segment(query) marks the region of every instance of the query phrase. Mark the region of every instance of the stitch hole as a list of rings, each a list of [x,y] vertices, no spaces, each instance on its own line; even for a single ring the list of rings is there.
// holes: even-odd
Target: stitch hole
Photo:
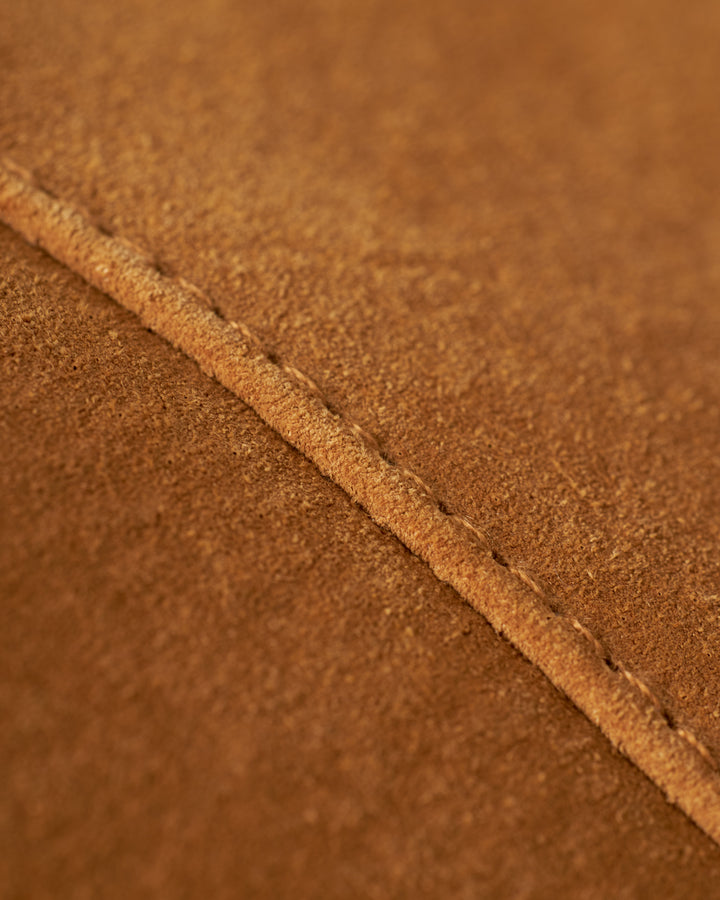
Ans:
[[[440,499],[437,503],[438,508],[442,514],[447,516],[451,515],[450,511],[446,504]]]
[[[501,566],[508,569],[509,564],[507,560],[496,550],[492,550],[491,553],[492,559]]]
[[[669,727],[675,729],[677,724],[674,718],[669,711],[665,710],[661,710],[661,714],[663,718]]]

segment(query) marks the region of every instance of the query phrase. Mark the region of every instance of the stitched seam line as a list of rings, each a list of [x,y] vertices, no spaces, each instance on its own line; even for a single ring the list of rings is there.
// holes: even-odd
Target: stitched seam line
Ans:
[[[539,667],[613,742],[657,783],[692,819],[720,844],[720,782],[717,763],[704,743],[677,721],[644,682],[611,657],[596,636],[576,618],[553,610],[552,597],[529,571],[507,560],[493,548],[487,534],[464,515],[451,512],[417,474],[397,464],[358,422],[334,409],[309,375],[267,353],[255,335],[244,323],[224,320],[201,289],[181,278],[167,275],[149,254],[125,239],[93,224],[91,215],[68,206],[38,184],[33,175],[7,160],[0,167],[0,212],[7,224],[140,317],[144,324],[175,345],[256,410],[262,418],[341,487],[380,524],[387,527],[414,553]],[[291,408],[304,399],[304,410]],[[589,653],[579,649],[577,635]]]

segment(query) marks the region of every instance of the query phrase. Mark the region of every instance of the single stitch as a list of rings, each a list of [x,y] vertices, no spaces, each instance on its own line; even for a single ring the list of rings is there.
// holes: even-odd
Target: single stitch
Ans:
[[[153,265],[160,272],[152,257],[148,252],[126,237],[118,236],[117,233],[105,227],[104,231],[106,236],[118,241],[127,249],[136,254],[146,261],[149,265]]]
[[[574,617],[568,617],[573,627],[587,640],[588,640],[595,650],[596,653],[602,658],[610,661],[608,655],[600,642],[590,630],[583,625]]]
[[[315,395],[324,402],[324,398],[320,389],[314,380],[293,366],[285,363],[282,367],[284,371],[293,376],[299,383],[303,385]]]
[[[514,564],[508,564],[507,568],[510,573],[514,575],[532,590],[538,597],[545,597],[546,594],[538,583],[527,570]]]
[[[429,497],[434,500],[436,500],[435,494],[429,486],[415,473],[403,467],[398,466],[399,470],[403,477],[407,478],[413,482],[417,487]]]
[[[676,727],[677,733],[697,750],[713,768],[717,770],[717,765],[713,756],[705,744],[700,741],[694,734],[682,727]]]
[[[210,303],[209,299],[206,294],[202,291],[193,283],[181,276],[175,275],[174,279],[183,289],[194,296],[196,296],[199,302],[206,306]]]
[[[89,214],[80,215],[55,199],[51,192],[39,185],[32,175],[13,163],[6,162],[5,171],[21,180],[19,185],[0,171],[0,210],[5,206],[5,219],[32,242],[43,246],[64,262],[69,255],[80,273],[106,293],[112,293],[115,277],[121,285],[114,290],[121,293],[136,271],[139,277],[149,277],[141,267],[151,271],[161,288],[166,282],[174,285],[196,300],[208,297],[201,289],[182,278],[163,275],[148,255],[123,238],[103,235],[93,224]],[[379,450],[375,438],[349,417],[332,413],[330,405],[315,382],[295,367],[272,359],[253,332],[242,322],[225,322],[211,312],[218,327],[228,328],[244,337],[248,348],[259,351],[258,355],[247,358],[262,365],[268,364],[288,375],[327,412],[339,418],[344,426],[363,443],[365,452],[370,449],[379,455],[402,480],[412,482],[433,503],[438,514],[459,526],[472,537],[480,549],[491,552],[491,558],[497,565],[544,602],[541,610],[583,637],[601,661],[628,684],[661,715],[668,729],[699,754],[713,772],[718,772],[717,763],[708,749],[691,731],[677,725],[648,686],[621,665],[612,660],[596,637],[576,619],[554,610],[551,596],[527,570],[506,560],[492,548],[488,536],[463,516],[451,513],[419,476],[400,466]],[[107,263],[113,262],[116,249],[122,248],[130,273],[113,272],[113,265],[96,261],[97,251],[88,252],[86,261],[77,248],[74,254],[65,252],[63,241],[54,231],[63,231],[63,226],[73,234],[73,228],[82,232],[87,239],[113,244],[108,250]],[[218,372],[224,372],[223,360],[209,355],[208,360],[196,349],[196,358],[204,370],[226,383]],[[171,327],[172,311],[164,312],[151,308],[159,322],[158,333],[175,335],[178,330]],[[33,188],[51,202],[46,208],[30,196],[27,210],[17,203],[17,198],[29,193],[28,188]],[[137,300],[130,307],[144,320],[152,318],[144,301]],[[720,843],[720,826],[711,814],[706,829]],[[187,317],[194,316],[184,296],[177,298],[178,308]],[[491,619],[499,633],[508,633],[504,622]],[[186,349],[177,337],[168,337],[172,342]],[[626,746],[626,739],[616,738],[616,746]],[[206,311],[212,310],[212,303],[208,300],[204,304]]]
[[[666,713],[660,701],[647,686],[644,682],[637,677],[620,664],[616,663],[617,671],[633,685],[638,690],[662,713],[669,717]],[[668,723],[670,727],[675,727],[673,720],[668,717]]]
[[[460,514],[456,514],[457,521],[474,536],[485,549],[491,550],[491,542],[489,536],[483,530],[476,526],[464,515]]]
[[[304,373],[293,366],[288,364],[283,364],[278,361],[278,365],[297,382],[303,386],[331,412],[336,412],[325,397],[315,381]],[[379,447],[376,439],[366,430],[346,414],[335,413],[342,418],[355,434],[367,443],[374,451],[379,452]]]
[[[261,343],[245,324],[241,322],[233,322],[234,326],[246,339],[250,344],[262,350]]]
[[[346,418],[351,431],[363,440],[376,452],[380,452],[379,444],[376,438],[354,420],[350,418]]]

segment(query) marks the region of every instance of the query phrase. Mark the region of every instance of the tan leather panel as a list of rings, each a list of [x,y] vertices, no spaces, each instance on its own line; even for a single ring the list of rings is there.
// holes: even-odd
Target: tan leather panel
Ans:
[[[245,320],[276,352],[314,378],[334,403],[376,433],[387,451],[429,483],[446,504],[491,531],[500,552],[545,580],[560,609],[578,617],[616,660],[647,684],[672,718],[720,753],[720,702],[718,698],[718,481],[720,304],[718,300],[718,14],[710,4],[462,4],[224,4],[92,8],[66,1],[62,4],[27,3],[6,10],[9,64],[2,86],[2,147],[67,200],[83,204],[110,226],[147,246],[168,269],[208,289],[224,314]]]
[[[531,667],[422,565],[234,398],[118,307],[4,228],[0,230],[3,353],[0,480],[2,503],[0,551],[0,704],[6,733],[0,749],[5,782],[0,820],[2,879],[10,896],[447,896],[709,896],[720,875],[720,852]]]

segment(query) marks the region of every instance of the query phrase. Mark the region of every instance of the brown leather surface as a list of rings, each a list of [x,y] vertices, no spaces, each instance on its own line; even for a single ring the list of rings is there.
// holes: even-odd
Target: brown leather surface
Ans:
[[[474,4],[297,4],[92,7],[29,3],[6,10],[9,66],[2,87],[2,147],[66,199],[84,204],[116,231],[142,242],[170,269],[211,292],[223,313],[244,320],[276,351],[314,378],[333,402],[375,432],[394,457],[420,475],[447,504],[490,530],[502,554],[533,569],[556,593],[558,607],[580,618],[617,660],[646,682],[673,716],[720,755],[720,702],[718,698],[718,472],[720,333],[718,195],[718,8],[707,4]]]
[[[720,844],[720,779],[710,752],[665,710],[647,686],[615,660],[579,620],[555,610],[552,599],[527,571],[494,552],[488,538],[466,518],[448,511],[417,477],[381,452],[370,434],[332,407],[317,386],[294,367],[268,353],[242,322],[227,321],[213,309],[212,300],[182,279],[161,273],[156,262],[122,239],[94,226],[84,215],[34,184],[32,175],[2,163],[0,167],[0,214],[27,243],[44,248],[54,259],[138,317],[140,323],[195,361],[204,373],[249,405],[276,434],[296,449],[367,512],[376,524],[386,529],[520,651],[642,771],[708,835]]]
[[[333,403],[374,431],[387,451],[426,480],[447,505],[491,531],[501,553],[534,569],[556,594],[559,608],[579,617],[618,660],[647,682],[671,713],[720,755],[718,588],[719,282],[718,173],[718,11],[707,3],[410,4],[125,4],[119,9],[32,1],[1,10],[0,146],[62,196],[152,251],[167,269],[207,289],[224,314],[245,320],[274,351],[313,377]],[[231,520],[240,507],[263,550],[245,548],[252,597],[280,591],[278,605],[301,603],[293,628],[313,609],[313,652],[286,636],[276,652],[301,669],[323,653],[325,629],[375,627],[349,586],[347,619],[328,622],[334,566],[360,567],[349,580],[362,587],[378,568],[359,521],[317,535],[328,507],[286,520],[281,497],[267,505],[267,465],[288,465],[287,492],[312,470],[256,423],[249,456],[262,489],[231,482],[205,422],[192,422],[208,390],[235,430],[242,406],[199,377],[169,424],[156,400],[181,392],[175,369],[151,379],[156,355],[194,372],[167,349],[127,353],[111,378],[99,366],[80,383],[72,430],[58,432],[68,396],[55,390],[48,363],[80,342],[78,321],[52,324],[42,295],[37,363],[9,384],[33,392],[40,412],[9,433],[4,477],[31,493],[67,481],[50,516],[41,493],[17,509],[2,551],[15,561],[3,573],[54,622],[65,622],[64,646],[7,606],[8,672],[46,690],[23,714],[15,797],[35,811],[17,847],[48,845],[46,869],[23,853],[46,886],[57,875],[76,885],[109,868],[160,884],[224,884],[232,871],[254,871],[258,889],[291,887],[294,871],[319,873],[307,860],[331,847],[337,880],[353,870],[358,893],[424,878],[429,844],[440,860],[424,890],[486,882],[488,894],[546,890],[654,892],[665,877],[669,895],[711,890],[715,853],[651,792],[626,800],[644,781],[610,753],[623,778],[595,772],[591,783],[632,810],[635,832],[612,836],[579,799],[589,787],[577,770],[594,765],[550,707],[522,706],[524,735],[544,735],[556,782],[546,805],[527,816],[530,774],[506,820],[501,799],[533,763],[525,752],[444,794],[435,819],[417,805],[443,751],[436,734],[426,737],[414,782],[387,776],[372,815],[407,804],[390,831],[293,832],[280,810],[302,770],[253,769],[251,813],[237,810],[238,781],[230,787],[232,822],[208,825],[217,810],[201,771],[220,772],[218,744],[243,729],[207,709],[212,692],[262,690],[239,661],[223,669],[192,616],[207,610],[210,646],[227,639],[215,605],[197,606],[214,566],[230,606],[240,559]],[[183,469],[170,535],[157,530],[154,476],[171,440]],[[479,701],[471,687],[493,667],[456,639],[449,666],[471,667],[447,688],[459,710]],[[282,594],[289,531],[307,529],[306,565],[325,550],[324,569]],[[408,599],[416,576],[453,603],[423,568],[395,547],[392,564],[411,567],[378,587],[377,609],[389,604],[383,591]],[[452,840],[452,810],[472,781],[481,822]],[[503,686],[485,713],[493,746],[526,746],[505,734]],[[122,395],[137,416],[130,434],[97,407]],[[358,703],[380,695],[390,707],[405,697],[392,680],[368,683]],[[137,696],[107,721],[101,714],[119,683],[137,685]],[[504,683],[512,661],[538,687],[543,681],[488,635]],[[178,633],[171,666],[155,668],[154,635]],[[140,856],[162,825],[175,839],[150,866]],[[99,794],[117,828],[107,832],[89,812],[88,794]],[[386,717],[377,710],[372,724],[342,721],[361,744]],[[92,332],[81,352],[99,355],[115,325]],[[433,680],[414,656],[397,664],[405,678]],[[351,655],[342,677],[374,658],[366,646],[350,649]],[[297,743],[297,730],[274,736],[275,760]],[[214,869],[198,849],[200,832],[219,849]],[[43,790],[40,769],[56,772],[65,794]],[[122,594],[129,608],[109,608],[88,599]],[[329,700],[303,722],[333,722]],[[239,626],[262,638],[269,624],[249,617]],[[211,445],[183,454],[184,431]],[[95,742],[84,756],[73,736],[86,729]],[[244,830],[260,835],[239,853],[234,837]],[[124,733],[131,744],[117,763],[109,755]],[[193,732],[192,717],[208,716],[208,738]],[[196,558],[207,533],[221,550]],[[296,822],[315,783],[296,794]],[[311,772],[327,772],[321,751],[307,763]],[[91,772],[73,807],[73,780]],[[390,758],[403,771],[398,729]],[[329,797],[358,786],[356,772]],[[198,654],[197,686],[185,651]],[[563,716],[577,717],[545,686]],[[81,424],[90,437],[69,450]],[[138,442],[154,454],[142,469]],[[400,851],[406,824],[416,842]],[[326,550],[340,534],[344,550]],[[118,627],[125,642],[114,658]],[[691,863],[678,862],[687,842]]]
[[[6,229],[0,229],[3,355],[0,478],[3,499],[0,544],[0,700],[5,728],[0,765],[5,775],[0,830],[4,896],[402,896],[574,897],[711,896],[720,874],[720,853],[538,673],[414,558],[233,397],[115,305]]]

